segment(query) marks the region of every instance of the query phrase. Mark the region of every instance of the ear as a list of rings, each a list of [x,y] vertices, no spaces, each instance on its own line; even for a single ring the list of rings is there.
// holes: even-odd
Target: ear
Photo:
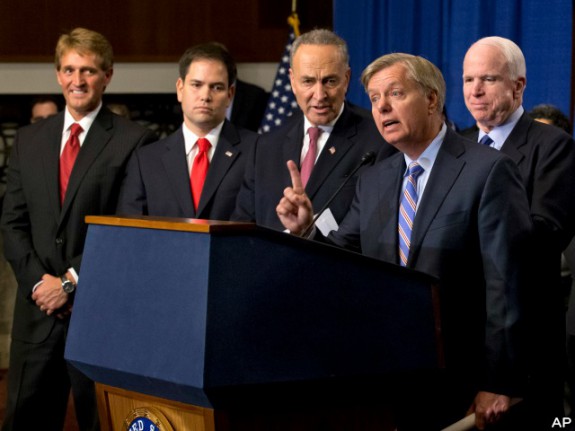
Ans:
[[[438,106],[438,95],[436,91],[430,91],[428,95],[427,94],[428,104],[428,110],[429,114],[432,114],[437,112]]]
[[[234,82],[228,89],[228,102],[227,106],[229,106],[235,94],[236,89],[236,85]]]
[[[180,76],[177,81],[176,84],[176,89],[178,101],[181,103],[182,101],[182,96],[184,85],[184,83]]]
[[[113,68],[111,68],[106,71],[105,72],[106,87],[108,86],[111,81],[113,74]]]
[[[522,96],[526,87],[526,78],[524,77],[519,77],[515,82],[514,91],[514,95],[516,99],[520,99]]]

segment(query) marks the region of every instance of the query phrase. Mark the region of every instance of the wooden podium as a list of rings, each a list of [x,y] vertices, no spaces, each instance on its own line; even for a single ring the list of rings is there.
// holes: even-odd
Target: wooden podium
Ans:
[[[349,430],[386,429],[391,421],[386,406],[404,374],[441,368],[442,361],[435,279],[427,275],[326,245],[261,228],[252,224],[183,219],[88,217],[89,228],[65,353],[65,358],[96,382],[103,430],[289,430]]]

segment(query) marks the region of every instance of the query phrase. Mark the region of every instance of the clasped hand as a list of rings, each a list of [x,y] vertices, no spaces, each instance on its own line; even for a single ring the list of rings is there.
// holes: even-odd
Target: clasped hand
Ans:
[[[71,309],[67,304],[69,295],[63,291],[60,278],[45,273],[42,277],[42,281],[33,292],[32,297],[39,309],[49,315],[56,313],[57,318],[63,318],[70,314]]]

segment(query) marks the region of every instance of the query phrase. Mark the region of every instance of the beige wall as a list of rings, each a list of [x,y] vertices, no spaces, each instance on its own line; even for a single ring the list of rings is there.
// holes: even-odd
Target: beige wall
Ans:
[[[16,283],[11,269],[5,260],[2,253],[0,253],[0,370],[8,367],[10,336],[12,321],[14,301],[16,292]],[[0,234],[0,249],[2,249],[2,239]]]
[[[144,94],[149,93],[168,93],[175,92],[175,83],[178,77],[178,69],[176,63],[116,63],[114,67],[114,76],[107,92],[112,93]],[[0,63],[0,94],[39,94],[60,93],[61,90],[56,81],[53,63]],[[268,91],[271,89],[277,68],[277,63],[238,63],[238,74],[241,79],[256,84]]]

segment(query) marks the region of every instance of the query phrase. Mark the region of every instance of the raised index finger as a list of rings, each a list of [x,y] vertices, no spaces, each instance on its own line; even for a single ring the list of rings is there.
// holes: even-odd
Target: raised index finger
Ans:
[[[296,164],[290,159],[287,163],[288,170],[289,170],[292,183],[292,187],[295,193],[300,194],[304,194],[304,190],[303,185],[301,180],[301,176]]]

